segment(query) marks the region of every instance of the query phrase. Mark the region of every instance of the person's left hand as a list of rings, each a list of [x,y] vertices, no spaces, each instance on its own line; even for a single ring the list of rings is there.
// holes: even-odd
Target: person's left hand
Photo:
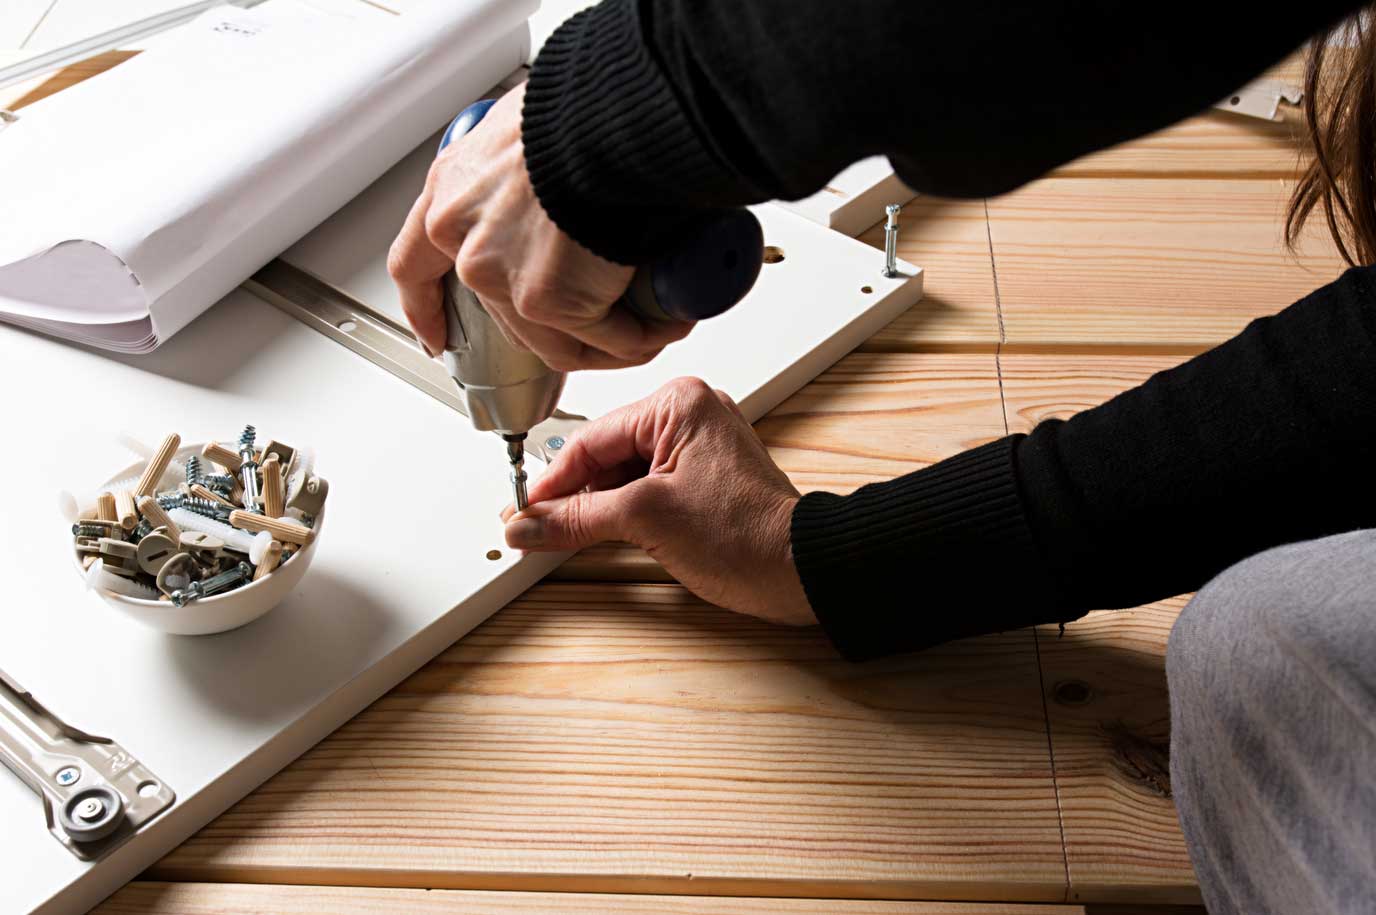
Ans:
[[[432,164],[423,190],[389,252],[388,270],[400,293],[402,307],[420,343],[432,357],[443,350],[447,335],[440,280],[452,268],[477,297],[510,342],[537,355],[551,368],[561,371],[626,367],[648,362],[666,345],[685,336],[694,325],[686,322],[648,322],[615,304],[629,285],[634,270],[597,257],[558,228],[540,205],[527,171],[520,132],[524,83],[500,98],[474,130],[452,142]]]
[[[607,540],[625,540],[642,547],[693,593],[714,604],[774,622],[805,626],[816,622],[791,557],[791,516],[799,495],[730,398],[695,378],[680,378],[650,396],[588,424],[573,437],[530,490],[530,506],[518,515],[507,509],[506,543],[522,550],[572,550]]]

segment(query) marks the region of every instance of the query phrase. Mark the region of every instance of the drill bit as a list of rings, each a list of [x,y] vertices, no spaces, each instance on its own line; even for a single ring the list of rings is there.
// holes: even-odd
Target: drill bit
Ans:
[[[524,469],[524,441],[526,437],[526,433],[502,435],[507,444],[507,452],[511,469],[510,478],[513,488],[516,507],[519,512],[528,507],[527,481],[527,475]]]

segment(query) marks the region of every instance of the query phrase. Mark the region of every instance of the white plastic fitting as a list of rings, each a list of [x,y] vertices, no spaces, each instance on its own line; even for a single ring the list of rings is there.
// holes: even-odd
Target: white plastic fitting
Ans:
[[[133,598],[151,600],[158,600],[159,596],[158,590],[131,579],[105,571],[103,559],[97,559],[86,572],[85,581],[88,590],[103,590]]]
[[[252,556],[256,543],[263,532],[258,536],[196,513],[184,508],[177,507],[168,511],[168,515],[180,529],[199,531],[210,534],[220,539],[228,548]],[[261,558],[261,550],[267,549],[265,544],[257,549]]]

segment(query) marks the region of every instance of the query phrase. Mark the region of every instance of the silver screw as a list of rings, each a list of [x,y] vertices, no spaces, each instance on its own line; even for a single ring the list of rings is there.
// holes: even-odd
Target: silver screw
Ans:
[[[65,787],[75,784],[80,778],[80,770],[74,766],[67,766],[60,770],[55,775],[55,779],[58,784]]]
[[[97,798],[87,798],[78,805],[75,811],[77,817],[84,820],[91,821],[99,819],[105,813],[105,805]]]
[[[254,459],[254,447],[256,439],[256,428],[252,425],[246,425],[239,439],[239,455],[241,459],[240,476],[243,492],[242,503],[245,509],[252,513],[261,514],[262,510],[258,503],[259,491],[258,473],[259,465]]]
[[[182,607],[193,601],[235,588],[249,580],[253,573],[253,568],[246,562],[241,562],[228,570],[205,580],[190,583],[186,588],[173,591],[170,597],[175,606]]]
[[[193,455],[187,458],[185,467],[186,473],[185,472],[186,483],[190,486],[201,483],[204,475],[199,456]]]
[[[553,451],[557,451],[563,448],[566,443],[565,437],[555,435],[548,438],[545,443],[546,448]]]
[[[899,272],[896,264],[896,248],[898,236],[898,216],[902,207],[894,203],[886,206],[885,211],[887,217],[885,227],[885,261],[883,271],[883,276],[891,278],[899,276]]]

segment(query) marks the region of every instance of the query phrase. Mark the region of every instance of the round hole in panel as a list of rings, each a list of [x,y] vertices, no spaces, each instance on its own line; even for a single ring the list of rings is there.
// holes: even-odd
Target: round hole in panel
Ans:
[[[772,264],[781,262],[786,258],[783,249],[773,245],[764,247],[762,261],[766,264]]]
[[[357,323],[349,318],[336,324],[338,329],[346,333],[353,333],[357,328]]]
[[[137,786],[137,793],[142,797],[151,797],[156,795],[159,790],[159,784],[153,781],[144,781]]]
[[[873,288],[868,285],[864,285],[866,286],[862,286],[860,291],[865,294],[870,294],[873,292]]]
[[[489,560],[495,561],[502,558],[502,551],[493,548],[486,553],[486,558]]]

